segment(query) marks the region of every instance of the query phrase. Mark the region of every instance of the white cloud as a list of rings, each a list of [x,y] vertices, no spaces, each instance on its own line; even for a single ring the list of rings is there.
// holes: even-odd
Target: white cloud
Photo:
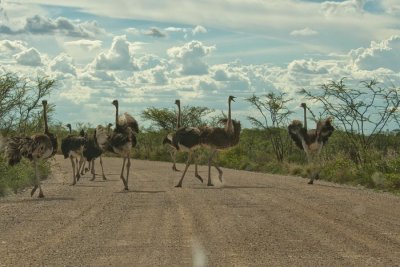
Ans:
[[[371,42],[370,47],[366,48],[361,48],[352,50],[349,54],[353,61],[356,66],[360,69],[369,70],[373,70],[381,68],[385,68],[389,69],[393,71],[400,72],[400,36],[396,35],[389,38],[380,42]]]
[[[167,50],[167,54],[181,64],[180,72],[184,75],[202,75],[208,73],[208,65],[204,61],[204,57],[205,57],[215,50],[215,46],[205,46],[202,42],[194,40],[182,46],[178,47],[173,47]]]
[[[295,36],[310,36],[317,35],[318,33],[317,31],[310,29],[312,28],[307,27],[299,30],[295,30],[290,33],[290,35]]]
[[[140,34],[140,32],[137,28],[131,27],[129,29],[128,27],[125,31],[129,34],[134,35],[136,36]]]
[[[60,93],[60,97],[68,100],[76,104],[77,104],[88,101],[93,93],[95,92],[92,88],[85,86],[83,86],[78,83],[73,82],[70,86],[66,86],[62,92]]]
[[[325,14],[326,16],[345,15],[351,14],[352,15],[356,14],[360,14],[364,12],[364,8],[363,10],[365,3],[369,0],[347,0],[342,2],[326,1],[322,3],[321,4],[321,12]]]
[[[98,55],[95,59],[92,64],[96,69],[103,70],[134,70],[138,68],[133,61],[133,56],[130,51],[130,44],[127,40],[125,35],[120,36],[115,36],[112,43],[111,47],[107,52],[103,52]]]
[[[1,40],[0,43],[0,52],[4,53],[13,54],[23,51],[27,49],[27,43],[23,41],[19,40]]]
[[[54,72],[59,72],[63,74],[70,74],[76,76],[76,69],[74,65],[73,59],[68,55],[64,53],[61,53],[61,54],[57,56],[52,60],[51,61],[49,65],[50,70]]]
[[[400,15],[400,4],[398,0],[384,0],[380,1],[385,10],[388,14],[395,15]]]
[[[146,55],[139,57],[136,61],[137,64],[140,70],[144,70],[154,68],[158,66],[163,66],[167,65],[167,60],[160,57],[156,55],[152,54],[146,54]]]
[[[187,32],[187,28],[173,27],[168,27],[164,29],[165,31],[170,32]]]
[[[42,60],[39,51],[34,48],[30,48],[28,49],[23,51],[15,55],[14,57],[17,62],[18,63],[22,65],[33,66],[38,66],[42,65]]]
[[[195,35],[201,33],[207,33],[207,29],[204,27],[200,25],[198,25],[192,30],[192,34]]]
[[[105,34],[104,29],[100,28],[95,21],[76,22],[66,18],[60,17],[56,19],[52,19],[45,17],[41,15],[36,15],[27,18],[22,28],[17,29],[13,29],[7,25],[0,25],[0,33],[12,35],[17,34],[24,34],[28,33],[33,34],[52,34],[56,33],[68,36],[77,37],[89,38],[93,38],[96,36]]]
[[[291,72],[295,72],[303,74],[317,74],[315,75],[323,74],[327,74],[328,72],[329,71],[325,68],[327,67],[322,66],[313,60],[293,60],[288,66],[288,71]]]
[[[143,34],[149,36],[153,37],[160,38],[166,37],[166,34],[159,29],[155,27],[153,27],[145,31],[143,31]]]
[[[78,48],[84,51],[85,52],[90,52],[95,51],[101,48],[102,46],[102,41],[98,40],[92,40],[83,39],[79,40],[66,42],[64,43],[66,47],[71,48]]]

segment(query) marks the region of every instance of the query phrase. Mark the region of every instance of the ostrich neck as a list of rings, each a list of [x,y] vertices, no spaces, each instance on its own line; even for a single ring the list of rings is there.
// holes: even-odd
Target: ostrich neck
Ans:
[[[115,124],[117,127],[118,123],[118,104],[116,104],[116,111]]]
[[[48,129],[47,114],[47,105],[43,105],[43,111],[44,121],[45,129],[45,133],[48,133]]]
[[[68,126],[69,130],[69,134],[72,134],[72,131],[71,126]]]
[[[234,131],[232,122],[231,117],[231,100],[229,100],[228,103],[228,118],[226,126],[226,131],[229,133],[233,133],[233,131]]]
[[[304,127],[307,131],[307,118],[306,111],[306,107],[304,107]]]
[[[178,109],[177,124],[177,128],[178,130],[181,126],[181,108],[179,104],[178,105]]]

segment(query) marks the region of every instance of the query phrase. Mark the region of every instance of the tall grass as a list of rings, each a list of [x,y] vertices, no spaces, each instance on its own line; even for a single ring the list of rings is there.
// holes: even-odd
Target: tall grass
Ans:
[[[0,181],[0,196],[4,196],[11,193],[17,193],[28,186],[32,186],[35,178],[35,171],[32,163],[25,159],[24,159],[18,164],[14,166],[8,166],[7,162],[0,156],[0,174],[1,172]],[[42,180],[48,177],[50,170],[49,163],[45,162],[40,162],[39,167],[39,172]]]

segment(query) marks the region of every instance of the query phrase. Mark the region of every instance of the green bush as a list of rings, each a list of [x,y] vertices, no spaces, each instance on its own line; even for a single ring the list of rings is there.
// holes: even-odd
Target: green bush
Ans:
[[[14,166],[8,166],[4,159],[0,157],[0,173],[2,174],[0,177],[0,196],[6,195],[10,193],[16,193],[25,188],[29,186],[32,186],[35,178],[35,170],[33,164],[29,161],[24,159],[18,164]],[[49,163],[45,162],[41,162],[38,169],[41,177],[43,179],[48,177],[50,171],[50,167]]]

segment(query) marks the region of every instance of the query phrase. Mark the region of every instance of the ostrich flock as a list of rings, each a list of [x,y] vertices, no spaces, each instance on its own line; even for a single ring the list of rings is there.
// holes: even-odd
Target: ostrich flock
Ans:
[[[136,146],[137,142],[136,136],[139,132],[138,122],[129,113],[119,114],[118,99],[111,102],[115,107],[115,122],[113,130],[110,122],[106,128],[100,125],[96,127],[92,136],[88,136],[82,129],[79,135],[73,135],[70,124],[65,125],[69,128],[69,135],[61,140],[61,151],[65,159],[70,159],[72,167],[72,185],[76,184],[85,171],[91,170],[92,182],[95,178],[94,164],[95,159],[99,158],[102,171],[102,178],[106,180],[103,167],[102,153],[111,152],[120,155],[123,160],[120,177],[124,186],[124,190],[128,190],[128,182],[131,163],[130,155],[131,149]],[[222,183],[223,172],[214,159],[218,151],[230,148],[238,144],[240,139],[241,125],[240,121],[232,119],[231,112],[231,102],[236,100],[234,96],[228,96],[228,117],[218,122],[224,127],[213,127],[209,126],[199,127],[181,127],[181,115],[180,100],[174,101],[178,109],[176,130],[165,137],[162,143],[169,146],[171,157],[173,162],[172,169],[178,171],[176,167],[176,152],[186,152],[188,155],[184,171],[176,187],[181,187],[186,173],[193,159],[195,164],[195,177],[203,183],[203,179],[198,173],[196,154],[196,148],[205,147],[210,151],[208,161],[208,186],[213,186],[211,179],[211,165],[215,167],[219,174],[219,179]],[[5,151],[5,157],[9,165],[14,165],[20,162],[23,156],[33,162],[35,169],[35,180],[31,195],[32,196],[39,187],[39,199],[44,197],[40,181],[40,176],[38,172],[38,161],[48,159],[56,154],[58,149],[57,137],[49,132],[47,118],[47,101],[43,100],[44,133],[39,133],[29,137],[14,136],[0,139]],[[294,120],[288,127],[288,131],[295,144],[306,153],[309,164],[317,164],[321,150],[334,130],[332,123],[332,118],[318,121],[315,129],[307,130],[306,104],[302,102],[301,106],[304,110],[304,124],[298,120]],[[315,172],[311,172],[309,184],[313,184],[314,179],[319,179],[319,171],[317,166]],[[87,161],[89,168],[84,168]],[[126,176],[124,172],[126,167]]]

